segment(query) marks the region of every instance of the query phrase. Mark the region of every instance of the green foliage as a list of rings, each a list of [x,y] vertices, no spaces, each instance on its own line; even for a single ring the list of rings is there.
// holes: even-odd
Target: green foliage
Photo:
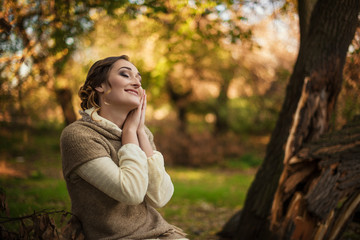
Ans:
[[[229,120],[232,130],[238,133],[253,133],[257,134],[262,133],[270,133],[275,125],[277,118],[277,111],[272,109],[276,106],[273,106],[274,102],[270,99],[259,97],[252,97],[233,99],[230,101],[229,114]]]
[[[233,169],[249,169],[260,166],[262,162],[263,159],[259,157],[254,154],[248,153],[246,153],[241,156],[242,157],[237,158],[233,158],[227,159],[226,164],[225,162],[226,167]]]
[[[59,166],[61,163],[59,154],[60,150],[59,146],[60,130],[59,126],[55,125],[49,126],[36,127],[20,126],[15,124],[1,123],[0,126],[0,154],[11,160],[13,162],[32,162],[38,164],[44,164],[44,166]]]
[[[240,63],[233,56],[234,48],[239,48],[252,41],[251,28],[244,28],[243,22],[247,20],[238,9],[243,3],[232,1],[140,1],[74,1],[66,2],[48,0],[39,2],[5,1],[3,7],[7,14],[10,30],[3,35],[5,40],[1,46],[5,54],[0,67],[4,81],[0,97],[4,100],[1,107],[5,113],[2,117],[9,121],[31,122],[46,118],[43,113],[48,114],[57,107],[53,91],[60,87],[69,87],[76,93],[89,67],[89,59],[81,60],[80,65],[71,56],[77,48],[89,50],[86,41],[95,42],[99,39],[103,48],[108,48],[106,55],[113,54],[115,49],[126,49],[133,52],[131,59],[143,74],[144,85],[149,95],[149,105],[161,106],[170,100],[173,109],[177,112],[181,108],[199,115],[213,113],[219,122],[223,122],[230,130],[243,131],[245,127],[238,126],[235,122],[244,118],[228,105],[227,96],[230,84],[237,76]],[[218,96],[209,96],[196,90],[198,85],[215,84],[219,91]],[[157,47],[151,52],[141,52],[151,42]],[[196,113],[195,105],[207,106],[205,111]],[[89,34],[97,28],[105,29],[99,34]],[[21,53],[21,61],[17,61],[15,52]],[[264,123],[267,129],[272,125]],[[268,117],[260,117],[260,122]],[[64,64],[69,63],[73,69]],[[230,120],[230,124],[227,123],[228,115]],[[246,119],[249,123],[254,119]],[[256,110],[250,112],[257,114]]]
[[[7,80],[2,83],[3,92],[0,92],[1,95],[6,93],[13,97],[5,101],[1,101],[1,108],[4,110],[2,118],[6,117],[8,121],[15,121],[23,123],[28,122],[34,112],[39,109],[34,108],[32,104],[38,102],[35,100],[31,101],[31,97],[35,95],[41,87],[46,87],[47,91],[53,91],[56,84],[56,78],[62,71],[66,63],[71,55],[77,47],[77,38],[82,35],[86,34],[93,30],[93,21],[89,13],[95,6],[110,11],[112,7],[117,7],[125,2],[114,1],[110,4],[94,1],[57,1],[53,0],[37,1],[19,1],[5,0],[1,7],[4,14],[2,21],[4,25],[8,26],[7,30],[1,33],[1,47],[0,51],[2,54],[0,64],[1,76]],[[47,106],[47,110],[53,106]],[[42,95],[42,99],[47,96]]]
[[[147,82],[150,87],[150,90],[154,99],[159,99],[163,93],[163,89],[165,88],[166,79],[167,75],[170,70],[170,66],[166,58],[163,57],[157,60],[155,68],[151,71],[151,72]]]

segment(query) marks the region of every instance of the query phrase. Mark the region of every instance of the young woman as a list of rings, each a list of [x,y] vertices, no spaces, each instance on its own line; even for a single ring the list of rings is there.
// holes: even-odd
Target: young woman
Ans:
[[[60,142],[63,166],[63,172],[72,205],[72,211],[81,222],[86,239],[186,239],[182,230],[166,222],[155,209],[162,207],[169,201],[172,196],[174,188],[170,178],[165,170],[163,157],[160,152],[156,151],[152,134],[145,125],[146,94],[141,85],[141,76],[137,69],[129,60],[126,55],[116,57],[111,57],[98,61],[90,68],[84,85],[80,88],[79,95],[81,99],[82,118],[66,127],[62,133]]]

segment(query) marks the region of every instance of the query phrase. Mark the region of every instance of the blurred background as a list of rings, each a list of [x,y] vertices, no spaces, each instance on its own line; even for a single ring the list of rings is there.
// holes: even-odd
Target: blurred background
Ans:
[[[299,33],[296,0],[226,0],[222,1],[126,0],[101,1],[97,0],[62,1],[48,0],[2,0],[1,4],[0,27],[0,182],[7,205],[5,215],[13,217],[24,216],[46,209],[70,211],[70,203],[61,171],[61,161],[59,149],[59,137],[64,127],[79,118],[80,101],[77,95],[79,88],[85,80],[88,69],[95,61],[110,56],[127,55],[141,73],[144,87],[148,93],[147,125],[153,131],[157,148],[164,154],[168,171],[174,182],[175,194],[170,203],[160,210],[167,220],[188,232],[191,239],[211,239],[231,216],[242,207],[247,190],[265,153],[266,145],[277,119],[285,94],[286,86],[298,53]],[[339,128],[356,114],[360,114],[359,91],[359,30],[349,49],[344,74],[343,86],[332,121],[333,128]]]

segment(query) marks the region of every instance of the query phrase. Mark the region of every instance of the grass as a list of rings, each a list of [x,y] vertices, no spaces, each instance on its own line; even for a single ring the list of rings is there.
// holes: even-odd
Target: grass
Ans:
[[[247,191],[254,177],[255,169],[261,162],[261,152],[268,139],[261,137],[253,137],[244,141],[246,151],[226,160],[219,166],[208,166],[203,168],[173,167],[167,168],[175,187],[175,192],[170,202],[164,207],[158,210],[168,222],[181,228],[188,233],[188,237],[193,240],[200,239],[217,239],[216,234],[233,215],[243,207]],[[3,127],[0,123],[0,187],[6,191],[6,201],[8,205],[9,216],[14,217],[26,216],[43,210],[52,211],[70,211],[70,201],[61,172],[61,161],[59,152],[59,143],[60,129],[25,129],[8,126]],[[358,239],[358,233],[359,225],[351,225],[351,231],[347,231],[342,239]],[[20,222],[6,224],[9,230],[16,231]],[[52,215],[57,224],[61,219],[61,213]],[[2,197],[0,192],[0,210]]]
[[[254,168],[260,165],[263,159],[254,154],[249,153],[245,153],[239,158],[232,158],[227,160],[225,164],[225,166],[231,169],[245,169]]]
[[[35,211],[40,211],[45,209],[60,210],[70,210],[70,199],[69,199],[64,180],[60,179],[48,178],[44,177],[40,179],[23,179],[1,178],[0,181],[1,186],[5,189],[10,216],[13,217],[28,215]]]
[[[239,171],[233,171],[210,168],[206,169],[172,168],[168,170],[174,184],[175,192],[171,201],[164,208],[159,210],[169,222],[182,228],[188,233],[190,239],[210,239],[215,238],[215,234],[219,231],[230,217],[243,206],[247,190],[253,179],[253,174]]]
[[[205,201],[217,206],[241,207],[243,205],[243,201],[245,197],[243,193],[246,193],[248,187],[253,177],[252,175],[242,174],[227,171],[223,171],[216,169],[191,169],[180,168],[176,169],[170,169],[169,173],[172,178],[173,182],[176,187],[175,197],[174,201],[185,199],[189,199],[190,203],[195,203]]]
[[[30,215],[35,212],[39,212],[43,210],[51,211],[70,210],[71,204],[61,172],[61,162],[59,144],[59,139],[61,128],[35,128],[29,129],[0,125],[0,187],[6,191],[6,200],[10,217],[17,217]],[[170,202],[159,211],[167,221],[183,229],[188,233],[190,239],[216,239],[215,235],[232,215],[243,206],[247,190],[253,180],[254,168],[258,162],[258,158],[249,154],[230,161],[220,167],[213,166],[204,168],[170,167],[166,168],[174,184],[175,192]],[[19,223],[7,225],[12,229],[17,229]]]
[[[169,168],[168,171],[173,181],[175,188],[175,192],[170,202],[163,208],[159,210],[167,221],[184,229],[192,239],[202,239],[206,236],[213,236],[234,213],[241,208],[245,198],[245,193],[253,178],[252,174],[235,171],[222,171],[216,168],[202,169],[180,168]],[[16,217],[28,215],[42,210],[70,210],[70,200],[68,196],[65,183],[62,179],[57,178],[53,178],[41,176],[32,176],[26,179],[3,177],[0,178],[0,185],[5,189],[9,212],[11,217]]]

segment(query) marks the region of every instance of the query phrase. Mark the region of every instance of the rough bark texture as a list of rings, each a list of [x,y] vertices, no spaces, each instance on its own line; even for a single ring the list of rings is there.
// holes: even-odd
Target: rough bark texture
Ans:
[[[355,210],[360,203],[360,115],[341,130],[328,135],[323,136],[317,140],[305,145],[296,155],[292,156],[285,165],[283,175],[286,171],[287,178],[281,178],[273,205],[272,214],[272,228],[278,235],[278,239],[338,239]]]
[[[240,216],[231,218],[240,220],[228,223],[220,235],[237,239],[277,239],[276,234],[270,230],[270,224],[269,219],[273,200],[283,168],[283,163],[295,155],[305,143],[317,138],[328,129],[328,123],[341,87],[342,79],[342,72],[348,47],[353,37],[358,21],[357,17],[360,9],[360,0],[318,0],[314,8],[308,31],[300,48],[298,58],[288,85],[285,100],[276,125],[267,148],[266,156],[249,190],[245,204]],[[235,233],[227,231],[229,225],[237,225]],[[305,169],[296,178],[306,176],[311,169]],[[313,169],[316,166],[308,166]]]

